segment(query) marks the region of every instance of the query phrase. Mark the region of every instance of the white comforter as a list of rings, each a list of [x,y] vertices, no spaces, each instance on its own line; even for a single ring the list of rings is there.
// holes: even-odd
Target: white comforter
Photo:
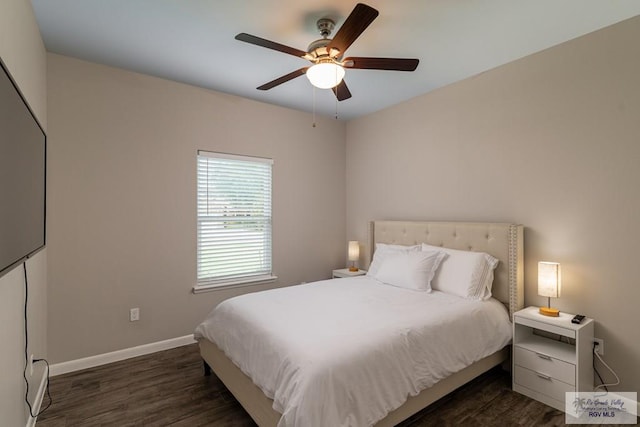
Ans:
[[[273,408],[283,414],[278,426],[332,426],[371,426],[404,403],[407,398],[505,346],[511,339],[511,327],[505,307],[497,300],[473,301],[440,292],[424,293],[386,285],[367,277],[357,277],[330,280],[239,296],[220,303],[196,329],[195,338],[211,340],[274,401]]]

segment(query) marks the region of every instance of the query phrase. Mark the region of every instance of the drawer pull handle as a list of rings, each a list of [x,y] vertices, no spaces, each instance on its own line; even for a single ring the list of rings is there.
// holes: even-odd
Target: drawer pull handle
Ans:
[[[537,356],[542,359],[547,360],[551,360],[551,357],[547,355],[539,353],[536,353]]]
[[[539,378],[549,381],[551,381],[551,377],[548,376],[543,374],[539,373],[536,372],[536,374]]]

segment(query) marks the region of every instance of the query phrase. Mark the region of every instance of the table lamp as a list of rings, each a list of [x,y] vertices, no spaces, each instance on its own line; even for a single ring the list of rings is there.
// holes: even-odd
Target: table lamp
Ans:
[[[352,264],[349,268],[349,271],[354,272],[355,272],[359,271],[358,267],[355,266],[355,261],[359,261],[359,242],[357,241],[349,241],[348,244],[348,260],[352,262]]]
[[[550,307],[550,297],[558,298],[560,296],[561,282],[561,268],[559,263],[551,262],[538,262],[538,295],[549,298],[547,307],[540,307],[539,312],[544,315],[554,317],[559,317],[559,310]]]

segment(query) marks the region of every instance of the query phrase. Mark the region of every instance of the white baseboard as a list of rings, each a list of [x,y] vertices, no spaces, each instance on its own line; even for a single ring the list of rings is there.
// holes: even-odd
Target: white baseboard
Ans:
[[[626,408],[630,408],[629,411],[633,412],[634,408],[636,412],[632,415],[636,415],[636,416],[640,415],[640,401],[635,401],[633,400],[618,394],[615,392],[609,392],[608,397],[612,399],[619,399],[625,402],[625,406]],[[636,394],[636,398],[637,400],[637,396]]]
[[[640,414],[640,401],[634,401],[616,393],[617,392],[611,392],[607,395],[612,399],[619,399],[625,402],[625,407],[630,408],[636,407],[635,408],[636,412],[635,413],[636,416]],[[631,412],[634,409],[630,409]]]
[[[119,361],[139,356],[153,353],[195,343],[197,343],[192,334],[162,341],[138,346],[83,358],[60,363],[52,364],[50,370],[50,375],[55,376],[77,371]]]
[[[33,413],[37,414],[40,410],[46,389],[47,383],[47,367],[43,371],[38,389],[33,403],[32,408]],[[32,417],[30,414],[27,422],[26,427],[34,427],[36,424],[37,417]]]

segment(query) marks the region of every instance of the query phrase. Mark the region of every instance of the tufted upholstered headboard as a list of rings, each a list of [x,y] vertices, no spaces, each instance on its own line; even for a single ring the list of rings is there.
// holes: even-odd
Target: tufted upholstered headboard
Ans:
[[[509,310],[510,315],[524,307],[523,226],[509,223],[398,221],[372,221],[370,226],[366,257],[367,263],[367,269],[375,248],[375,243],[410,245],[425,243],[435,246],[441,246],[454,249],[484,252],[496,257],[500,262],[495,270],[492,291],[493,297],[504,303]]]

